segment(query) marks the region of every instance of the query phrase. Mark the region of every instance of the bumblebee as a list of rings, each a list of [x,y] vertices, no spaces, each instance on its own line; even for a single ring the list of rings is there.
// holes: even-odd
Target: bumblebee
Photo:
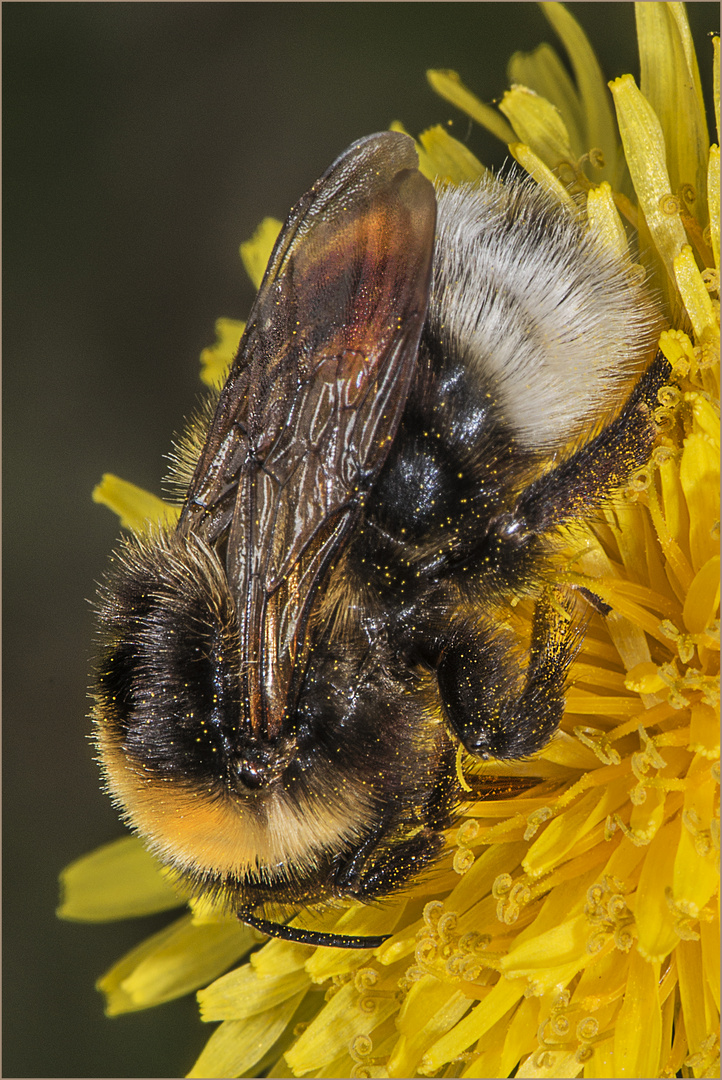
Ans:
[[[152,530],[122,542],[99,598],[100,646],[94,690],[95,738],[105,783],[126,821],[195,894],[211,895],[251,925],[294,941],[367,948],[384,940],[307,931],[266,918],[268,906],[302,908],[347,899],[378,901],[433,864],[460,796],[455,761],[460,742],[471,755],[511,762],[526,758],[551,740],[562,716],[568,669],[580,641],[580,622],[550,596],[549,551],[559,527],[587,515],[647,459],[655,435],[652,412],[669,368],[660,356],[649,365],[660,317],[639,278],[607,256],[572,214],[524,180],[484,178],[476,185],[435,188],[419,171],[413,141],[400,133],[382,133],[353,144],[297,203],[280,233],[226,384],[182,442],[174,474],[184,493],[177,528]],[[526,663],[498,611],[524,595],[537,599]]]

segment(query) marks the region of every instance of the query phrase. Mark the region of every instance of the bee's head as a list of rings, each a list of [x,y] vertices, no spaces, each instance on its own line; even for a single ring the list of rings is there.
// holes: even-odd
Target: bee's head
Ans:
[[[101,643],[94,687],[95,742],[106,786],[123,816],[156,856],[178,873],[196,892],[215,891],[232,907],[257,891],[320,894],[325,890],[313,880],[319,866],[356,844],[372,806],[364,792],[344,792],[337,781],[328,779],[330,765],[314,757],[315,768],[302,770],[302,783],[291,766],[297,755],[296,734],[291,730],[270,741],[251,731],[242,708],[242,660],[235,609],[218,555],[196,536],[154,534],[126,541],[100,594],[99,617]]]
[[[222,567],[215,553],[196,537],[177,539],[174,535],[154,534],[127,541],[117,556],[115,568],[102,589],[99,611],[101,645],[95,677],[95,740],[106,785],[128,823],[146,839],[157,855],[181,869],[218,866],[235,868],[256,858],[251,837],[259,826],[264,799],[271,797],[293,752],[293,739],[285,738],[270,744],[245,730],[240,701],[241,661],[235,610]]]
[[[239,741],[239,678],[240,662],[235,610],[220,564],[212,550],[195,538],[180,544],[175,537],[155,534],[126,542],[116,559],[116,567],[101,591],[100,616],[101,647],[96,676],[96,717],[99,741],[120,747],[131,768],[162,781],[180,781],[206,787],[227,784],[237,770],[232,754]]]

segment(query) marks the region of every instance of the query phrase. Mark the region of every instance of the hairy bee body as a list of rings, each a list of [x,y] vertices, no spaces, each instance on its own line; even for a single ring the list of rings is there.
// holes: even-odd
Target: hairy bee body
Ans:
[[[638,280],[600,251],[576,219],[523,181],[486,179],[476,186],[434,190],[417,172],[411,140],[389,133],[354,144],[294,208],[277,244],[232,372],[204,431],[190,440],[198,458],[178,468],[186,493],[178,529],[127,541],[101,596],[102,643],[96,689],[96,737],[107,786],[132,827],[198,892],[215,894],[247,921],[290,937],[293,931],[253,916],[259,906],[384,898],[434,862],[459,794],[454,761],[460,741],[474,755],[512,761],[528,756],[550,741],[562,715],[566,677],[580,634],[561,604],[549,601],[546,555],[557,528],[586,514],[647,458],[655,432],[649,416],[667,368],[657,360],[643,376],[658,328],[656,310]],[[522,596],[538,597],[525,669],[503,618],[504,603]],[[368,945],[368,939],[327,938],[326,944]]]

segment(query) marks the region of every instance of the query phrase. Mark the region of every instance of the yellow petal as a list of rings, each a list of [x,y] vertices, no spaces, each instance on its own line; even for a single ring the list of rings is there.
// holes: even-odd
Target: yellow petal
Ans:
[[[667,684],[660,675],[658,666],[650,661],[636,665],[628,674],[624,682],[625,687],[638,693],[656,693],[664,689]]]
[[[512,130],[495,109],[482,103],[474,94],[465,87],[457,73],[451,70],[432,70],[427,70],[427,78],[433,90],[446,100],[460,109],[506,144],[514,140],[514,135]]]
[[[695,757],[688,771],[680,840],[675,859],[672,887],[674,900],[679,910],[697,919],[701,910],[716,892],[719,886],[719,875],[716,859],[717,853],[710,832],[715,829],[715,802],[717,787],[710,762],[703,756]]]
[[[560,202],[574,213],[578,213],[578,209],[575,203],[564,186],[542,160],[525,144],[514,142],[509,144],[509,150],[522,167],[530,174],[543,189],[549,192]]]
[[[210,1021],[245,1018],[268,1010],[311,987],[311,979],[303,969],[288,971],[281,967],[272,975],[260,976],[252,965],[246,964],[217,979],[197,995],[203,1021]]]
[[[606,1080],[613,1075],[614,1063],[614,1046],[613,1039],[609,1038],[593,1044],[593,1056],[584,1063],[584,1074],[585,1080],[589,1078],[598,1078],[598,1080]]]
[[[620,807],[628,798],[629,778],[623,775],[605,785],[603,789],[591,791],[571,807],[548,823],[542,834],[532,844],[522,864],[527,873],[535,877],[552,869],[572,848],[581,836],[586,835],[596,825]]]
[[[194,924],[198,925],[210,922],[216,923],[220,921],[234,919],[233,915],[228,913],[227,906],[218,897],[207,896],[194,896],[189,899],[189,904]]]
[[[423,1075],[432,1074],[467,1050],[469,1046],[487,1033],[523,996],[527,985],[524,980],[514,979],[501,979],[475,1008],[432,1046],[420,1063],[419,1070]]]
[[[388,906],[378,907],[366,906],[358,904],[349,908],[340,917],[337,911],[328,911],[313,927],[341,934],[351,934],[359,936],[374,936],[391,933],[400,919],[405,907],[405,901],[401,899]],[[359,967],[360,961],[365,954],[357,950],[323,948],[316,949],[306,964],[306,969],[314,981],[319,982],[332,978],[345,975]]]
[[[719,416],[714,404],[705,395],[694,392],[685,395],[685,400],[692,403],[693,409],[694,431],[703,435],[709,439],[711,444],[715,449],[719,449],[720,437]],[[713,510],[713,506],[708,506],[708,512]]]
[[[396,1011],[398,1006],[394,996],[378,997],[368,996],[368,1008],[360,1005],[361,993],[352,981],[341,987],[286,1053],[286,1058],[296,1076],[319,1069],[347,1051],[349,1044],[360,1035],[370,1035],[373,1030]]]
[[[644,514],[642,520],[642,528],[644,540],[647,579],[650,585],[649,605],[670,617],[677,614],[678,606],[672,599],[663,558],[652,523],[648,514]]]
[[[674,539],[688,552],[689,532],[689,515],[686,501],[679,477],[679,465],[673,454],[661,458],[658,463],[662,494],[664,517],[667,528]]]
[[[673,192],[678,193],[683,185],[690,185],[696,196],[694,209],[699,221],[706,222],[706,190],[707,156],[709,142],[700,80],[692,41],[682,4],[646,2],[634,4],[640,55],[640,90],[653,109],[661,124],[667,153],[667,164]]]
[[[452,1028],[469,1009],[469,998],[451,984],[443,982],[430,975],[425,975],[413,984],[399,1012],[396,1023],[401,1035],[389,1059],[387,1069],[390,1076],[402,1077],[415,1075],[422,1056],[440,1036]]]
[[[630,954],[621,954],[612,941],[595,955],[594,962],[585,969],[581,976],[572,998],[573,1005],[582,1012],[596,1012],[621,998],[626,987]]]
[[[549,168],[553,169],[562,163],[573,163],[574,157],[567,130],[559,110],[553,105],[524,86],[515,86],[505,93],[499,107],[510,121],[518,140],[528,145]]]
[[[192,1078],[223,1078],[238,1077],[249,1072],[283,1034],[293,1017],[303,997],[302,993],[263,1013],[244,1020],[227,1021],[221,1024],[211,1036],[187,1077]]]
[[[646,570],[646,555],[644,539],[643,520],[646,515],[638,503],[629,503],[619,500],[614,507],[614,515],[617,525],[616,539],[625,569],[632,581],[643,581]]]
[[[719,919],[714,919],[709,921],[705,921],[700,924],[700,938],[705,976],[710,993],[718,1011],[720,1007],[720,926]]]
[[[694,43],[686,12],[684,3],[675,0],[667,5],[677,27],[684,52],[688,76],[692,83],[699,108],[703,113],[705,108],[701,82]]]
[[[434,178],[443,179],[455,184],[471,181],[477,181],[486,171],[476,157],[460,142],[451,136],[440,124],[427,130],[420,135],[420,141],[434,167]]]
[[[419,170],[425,177],[433,182],[437,174],[437,166],[430,157],[422,145],[418,140],[414,140],[416,152],[419,160]],[[409,133],[400,121],[393,121],[389,126],[389,131],[396,131],[410,136]]]
[[[495,1074],[488,1071],[484,1074],[477,1073],[477,1075],[508,1077],[524,1053],[531,1053],[536,1047],[537,1042],[536,1035],[539,1028],[540,1008],[540,1003],[539,999],[528,997],[521,1001],[508,1024],[504,1037],[503,1047],[498,1069]]]
[[[657,789],[648,789],[646,793],[646,797],[641,804],[633,805],[629,822],[630,835],[636,842],[641,844],[650,842],[664,821],[666,806],[665,791]]]
[[[447,910],[462,914],[490,893],[492,884],[498,875],[515,866],[526,850],[527,844],[520,842],[515,843],[491,845],[485,848],[475,861],[472,867],[461,879],[449,895],[445,905]]]
[[[644,631],[614,610],[605,618],[605,625],[612,642],[622,661],[625,669],[629,670],[639,663],[647,662],[651,659],[647,640]],[[593,579],[612,578],[614,574],[612,565],[608,557],[598,544],[582,555],[579,561],[580,568]]]
[[[601,149],[605,160],[605,166],[599,178],[608,180],[616,190],[622,188],[623,163],[618,161],[616,128],[601,68],[585,34],[567,8],[562,4],[554,2],[545,2],[540,5],[546,17],[563,42],[569,57],[579,91],[585,125],[583,136],[586,151],[595,148]]]
[[[625,75],[610,83],[626,158],[637,196],[653,241],[664,263],[670,277],[673,281],[673,261],[686,242],[686,236],[673,198],[667,169],[664,139],[660,123],[650,104],[639,91],[631,75]]]
[[[146,1008],[184,995],[206,984],[246,953],[257,943],[251,929],[236,921],[196,926],[189,915],[184,917],[144,941],[115,964],[96,984],[106,998],[106,1013],[111,1016]]]
[[[661,512],[654,488],[650,487],[648,491],[649,510],[667,566],[667,571],[670,582],[677,596],[683,596],[691,583],[694,575],[685,551],[687,545],[683,540],[679,543],[671,533]]]
[[[202,367],[200,378],[207,386],[220,386],[225,382],[232,362],[235,357],[245,326],[245,322],[220,317],[215,324],[217,339],[215,344],[204,349],[200,357]]]
[[[707,190],[710,224],[710,236],[715,265],[719,272],[720,266],[720,154],[719,147],[715,144],[710,149],[708,168]]]
[[[579,1077],[582,1067],[578,1058],[576,1051],[565,1051],[549,1050],[541,1056],[538,1065],[536,1059],[536,1055],[532,1055],[520,1066],[515,1075],[522,1080],[526,1078],[557,1078],[562,1079]]]
[[[509,83],[527,86],[558,109],[563,119],[575,157],[579,158],[589,150],[584,138],[585,125],[578,93],[564,66],[554,49],[545,42],[529,53],[516,52],[512,55],[507,68]]]
[[[629,696],[625,698],[614,696],[604,696],[598,693],[589,692],[571,687],[566,696],[568,712],[581,716],[596,716],[630,717],[637,714],[639,710],[639,703],[636,698]]]
[[[240,255],[245,269],[254,286],[259,288],[274,246],[283,224],[273,217],[266,217],[261,222],[251,238],[240,245]]]
[[[703,1050],[703,1045],[709,1036],[719,1025],[719,1018],[708,1016],[705,1006],[704,979],[701,943],[694,940],[680,941],[676,953],[679,981],[679,992],[684,1020],[688,1048],[690,1055],[698,1053]]]
[[[509,1028],[510,1020],[520,1010],[516,1009],[504,1016],[487,1032],[485,1036],[469,1054],[477,1054],[462,1071],[461,1077],[500,1077],[506,1075],[501,1069],[501,1061],[505,1036]],[[519,1058],[518,1054],[515,1058],[515,1065]]]
[[[623,1003],[615,1024],[614,1039],[614,1077],[654,1077],[660,1075],[661,1037],[662,1030],[661,1011],[658,992],[659,974],[659,964],[647,962],[635,950],[630,957],[627,985]]]
[[[667,903],[667,889],[671,887],[675,859],[681,831],[681,819],[677,817],[659,830],[647,849],[636,894],[633,900],[638,936],[638,949],[646,960],[657,962],[663,960],[680,940],[674,928],[675,918]]]
[[[678,287],[697,338],[701,339],[707,334],[713,334],[716,345],[718,338],[717,316],[710,296],[698,268],[690,245],[685,244],[680,253],[673,259],[673,268]]]
[[[720,38],[718,34],[713,37],[713,96],[715,112],[717,139],[719,145],[720,135]]]
[[[507,952],[499,961],[499,968],[508,977],[522,975],[533,984],[535,993],[545,993],[565,984],[583,967],[592,960],[593,954],[586,948],[591,934],[586,911],[588,889],[597,882],[599,871],[599,859],[593,858],[597,864],[572,877],[566,876],[565,887],[552,889],[534,920],[519,933]]]
[[[716,421],[714,411],[701,395],[689,394],[694,410],[694,432],[686,438],[680,468],[680,480],[690,512],[690,549],[693,567],[696,572],[711,558],[718,554],[718,540],[713,527],[719,519],[719,483],[720,479],[719,438],[708,433],[708,424]]]
[[[186,901],[171,885],[158,864],[135,837],[127,837],[103,846],[71,863],[60,875],[61,891],[61,903],[57,913],[61,918],[92,922],[103,922],[148,915],[180,906]]]
[[[701,568],[696,575],[688,591],[683,610],[683,617],[685,626],[690,633],[701,633],[709,627],[716,615],[720,602],[720,556],[713,556]]]
[[[313,954],[312,947],[291,942],[278,938],[272,938],[258,951],[253,953],[249,961],[260,977],[275,975],[281,969],[287,972],[302,969]]]
[[[562,730],[558,730],[554,737],[540,755],[544,760],[556,763],[568,769],[581,769],[586,770],[597,767],[598,761],[593,751],[579,742],[576,737],[572,737]]]
[[[119,516],[121,525],[135,532],[140,532],[154,524],[163,524],[174,525],[178,518],[179,510],[147,491],[112,474],[105,473],[102,478],[101,483],[94,488],[92,494],[93,501],[105,505]]]
[[[501,969],[507,977],[521,976],[533,982],[535,993],[546,993],[569,981],[591,958],[586,948],[590,936],[588,920],[582,913],[572,918],[566,919],[542,933],[515,943],[507,955],[502,958],[500,965]]]
[[[720,732],[718,712],[711,706],[702,702],[692,704],[691,715],[689,749],[705,757],[709,760],[714,760],[719,757],[720,749]]]
[[[673,368],[683,366],[685,375],[689,369],[690,364],[694,357],[694,348],[687,334],[673,329],[664,331],[660,334],[659,345],[661,350]]]
[[[628,245],[625,231],[612,196],[612,190],[609,184],[605,182],[597,187],[592,187],[587,194],[587,213],[591,235],[596,237],[600,245],[621,261],[628,260]]]

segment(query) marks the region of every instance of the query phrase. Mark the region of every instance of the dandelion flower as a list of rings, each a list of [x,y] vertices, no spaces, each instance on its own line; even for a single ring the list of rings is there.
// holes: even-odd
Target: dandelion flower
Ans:
[[[379,949],[359,953],[272,940],[259,949],[257,934],[201,905],[122,959],[100,982],[112,1013],[142,1008],[196,988],[203,1020],[219,1021],[190,1076],[478,1076],[563,1077],[713,1075],[719,1052],[719,618],[719,148],[709,143],[698,69],[683,4],[636,4],[641,80],[625,75],[606,86],[590,44],[569,12],[559,3],[541,5],[568,53],[574,81],[549,45],[510,60],[511,87],[496,110],[478,101],[454,72],[429,72],[432,87],[506,142],[520,165],[561,201],[585,208],[590,230],[620,259],[628,258],[627,237],[634,230],[637,258],[654,277],[670,324],[658,343],[674,373],[659,395],[657,448],[617,502],[593,520],[568,529],[557,568],[560,581],[588,588],[611,607],[610,615],[593,614],[573,668],[561,732],[527,768],[535,786],[463,805],[437,873],[382,909],[359,906],[329,913],[320,928],[359,935],[394,932]],[[62,916],[81,919],[119,918],[184,903],[136,840],[128,839],[85,858],[65,872]],[[442,128],[422,134],[418,150],[423,171],[455,183],[481,174],[481,164]],[[95,497],[115,508],[131,528],[171,510],[112,478],[105,478]],[[219,381],[241,334],[242,325],[219,320],[219,345],[203,354],[207,381]],[[266,223],[244,251],[244,262],[256,282],[279,226]],[[461,777],[475,772],[474,760],[459,756]],[[522,603],[514,615],[522,631],[529,614]],[[250,952],[242,966],[221,973]]]

